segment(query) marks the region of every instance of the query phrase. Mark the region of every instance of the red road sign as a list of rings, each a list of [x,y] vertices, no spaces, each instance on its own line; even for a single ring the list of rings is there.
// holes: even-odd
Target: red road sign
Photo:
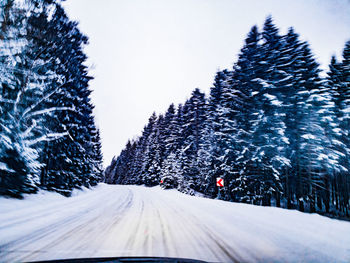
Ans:
[[[224,180],[221,178],[216,178],[216,186],[221,187],[225,186],[224,185]]]

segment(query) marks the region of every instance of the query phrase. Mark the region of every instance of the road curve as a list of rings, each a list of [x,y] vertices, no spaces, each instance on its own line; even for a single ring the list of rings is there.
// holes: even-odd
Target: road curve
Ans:
[[[303,261],[314,262],[350,262],[350,223],[334,220],[316,215],[304,214],[294,211],[231,203],[184,195],[174,190],[164,191],[157,187],[151,188],[139,186],[125,186],[101,184],[93,190],[68,198],[61,197],[52,201],[36,203],[17,209],[12,205],[0,214],[0,262],[28,261],[54,259],[119,256],[161,256],[199,259],[214,262],[299,262]],[[15,200],[19,204],[26,201]]]

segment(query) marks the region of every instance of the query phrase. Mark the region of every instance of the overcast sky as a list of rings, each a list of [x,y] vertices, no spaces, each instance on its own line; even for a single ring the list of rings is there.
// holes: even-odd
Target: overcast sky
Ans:
[[[198,87],[203,91],[208,92],[217,69],[231,68],[250,28],[256,23],[260,29],[266,17],[270,13],[283,34],[292,25],[303,39],[308,40],[315,55],[322,67],[326,68],[332,54],[340,55],[345,42],[350,39],[350,0],[258,0],[254,1],[238,0],[83,0],[67,0],[64,4],[70,17],[80,22],[80,28],[90,39],[86,51],[89,57],[90,72],[96,78],[90,83],[93,91],[92,99],[95,106],[96,121],[101,131],[104,158],[104,162],[107,166],[114,155],[118,155],[125,145],[128,139],[140,135],[143,128],[153,111],[160,113],[165,111],[171,103],[182,103],[190,94],[192,90]]]

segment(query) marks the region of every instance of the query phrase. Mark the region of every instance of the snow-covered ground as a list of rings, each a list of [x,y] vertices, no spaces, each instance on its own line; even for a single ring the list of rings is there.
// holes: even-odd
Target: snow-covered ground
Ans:
[[[233,203],[185,195],[173,190],[162,190],[158,187],[150,188],[139,186],[125,186],[101,184],[92,190],[76,191],[73,197],[67,198],[54,193],[43,192],[28,196],[23,200],[0,198],[0,262],[6,262],[85,257],[124,256],[162,256],[200,259],[208,261],[236,262],[350,262],[350,223],[332,219],[314,214],[308,214],[282,209]]]

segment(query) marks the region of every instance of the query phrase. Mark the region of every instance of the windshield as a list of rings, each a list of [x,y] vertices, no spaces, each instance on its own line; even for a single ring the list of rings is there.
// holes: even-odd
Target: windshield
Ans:
[[[0,0],[0,262],[20,262],[66,260],[61,262],[235,262],[350,262],[350,15],[350,1],[291,1],[181,0],[119,1],[99,0]]]

